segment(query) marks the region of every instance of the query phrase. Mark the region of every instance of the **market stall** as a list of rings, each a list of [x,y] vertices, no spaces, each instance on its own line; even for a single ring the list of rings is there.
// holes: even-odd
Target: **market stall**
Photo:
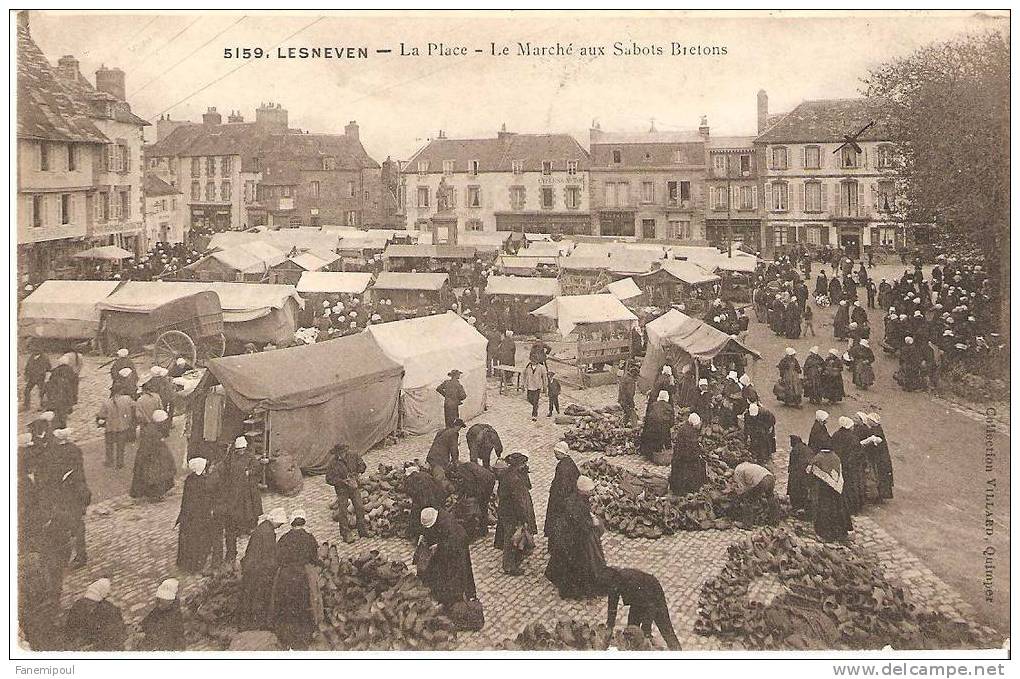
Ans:
[[[383,253],[384,266],[387,271],[398,272],[428,272],[449,274],[452,284],[458,286],[465,285],[476,260],[479,256],[479,251],[474,246],[446,245],[389,245]]]
[[[486,405],[486,353],[487,339],[468,323],[452,312],[444,314],[371,325],[367,329],[367,334],[371,335],[389,358],[403,366],[404,374],[401,384],[400,429],[411,434],[422,434],[443,428],[443,397],[434,390],[447,378],[449,371],[456,369],[462,372],[461,380],[468,398],[460,407],[460,417],[466,421],[481,414]]]
[[[184,268],[196,281],[251,282],[256,283],[268,280],[270,270],[287,259],[285,252],[263,241],[254,241],[236,245],[223,250],[216,250]]]
[[[41,339],[82,340],[97,338],[100,326],[100,311],[97,305],[107,298],[120,285],[121,281],[108,281],[50,280],[44,282],[21,302],[18,314],[18,335]]]
[[[707,302],[713,298],[713,286],[721,280],[719,276],[691,261],[665,260],[657,269],[633,279],[644,293],[651,304],[665,308],[675,304],[684,304],[688,311],[697,314],[705,309]]]
[[[557,277],[557,257],[541,257],[500,255],[497,259],[495,265],[497,270],[508,276]]]
[[[424,312],[448,309],[455,299],[450,284],[449,276],[444,273],[409,273],[384,271],[379,273],[370,289],[372,301],[388,299],[392,302],[394,312],[400,316],[417,316]]]
[[[337,443],[346,443],[355,453],[362,455],[397,428],[398,398],[403,370],[399,364],[387,357],[370,334],[359,334],[308,345],[251,354],[244,354],[211,360],[206,375],[192,398],[192,437],[225,445],[243,433],[255,447],[256,455],[267,454],[271,459],[286,453],[306,473],[322,473],[329,460],[329,452]]]
[[[674,366],[691,364],[696,372],[700,369],[700,364],[730,354],[740,353],[759,359],[760,355],[736,339],[705,323],[676,310],[671,310],[659,318],[646,324],[645,329],[648,338],[645,356],[641,364],[639,386],[642,391],[648,391],[661,369],[667,362]]]
[[[550,330],[552,324],[529,313],[558,296],[560,292],[558,280],[551,278],[500,276],[489,276],[483,293],[488,303],[502,310],[521,309],[522,315],[514,321],[514,314],[508,314],[508,327],[516,333],[535,334]]]

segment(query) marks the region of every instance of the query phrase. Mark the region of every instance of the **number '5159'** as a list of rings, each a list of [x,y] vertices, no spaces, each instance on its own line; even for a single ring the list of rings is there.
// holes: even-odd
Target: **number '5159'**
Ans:
[[[232,47],[228,48],[224,48],[224,59],[242,59],[263,58],[267,54],[263,48],[249,48]]]

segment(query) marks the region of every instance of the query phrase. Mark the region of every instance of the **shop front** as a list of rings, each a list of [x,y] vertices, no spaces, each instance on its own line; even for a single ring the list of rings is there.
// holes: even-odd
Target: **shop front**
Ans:
[[[756,251],[761,251],[761,224],[759,219],[736,219],[730,220],[708,217],[705,221],[706,240],[715,247],[726,247],[729,239],[730,230],[732,227],[732,239],[734,247],[744,244]]]
[[[504,213],[496,212],[496,231],[568,235],[592,235],[591,217],[590,213],[560,212],[524,212]]]
[[[231,229],[231,214],[230,203],[219,205],[191,205],[191,227],[193,231],[204,232],[221,232]]]
[[[598,213],[599,229],[598,235],[603,236],[628,236],[632,237],[636,235],[636,220],[635,211],[631,210],[603,210]]]

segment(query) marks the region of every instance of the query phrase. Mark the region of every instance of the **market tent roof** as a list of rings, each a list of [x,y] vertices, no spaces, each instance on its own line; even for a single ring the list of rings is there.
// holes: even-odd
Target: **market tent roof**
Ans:
[[[404,370],[398,363],[387,357],[371,335],[361,333],[342,338],[301,346],[213,359],[208,362],[208,369],[224,387],[233,402],[245,413],[257,408],[268,410],[288,410],[321,403],[340,392],[360,389],[380,378],[399,374]]]
[[[313,272],[318,271],[328,266],[336,259],[327,261],[318,256],[309,252],[306,252],[287,258],[307,272]]]
[[[363,294],[371,282],[372,274],[359,272],[335,272],[307,271],[301,275],[296,288],[298,293],[328,293]]]
[[[731,351],[741,351],[760,359],[759,354],[736,339],[702,321],[675,310],[671,310],[662,316],[646,324],[649,343],[661,347],[665,344],[675,345],[694,357],[701,359],[711,359],[724,350]]]
[[[690,285],[697,285],[716,281],[720,280],[718,276],[694,262],[689,261],[671,260],[662,261],[660,268],[654,271],[642,275],[649,276],[657,274],[660,271],[670,275],[679,280]]]
[[[471,246],[481,251],[491,252],[498,251],[506,244],[510,236],[510,232],[496,232],[474,231],[472,232],[465,232],[458,234],[458,244],[464,246]]]
[[[622,301],[634,298],[643,294],[642,291],[636,284],[632,278],[625,278],[611,283],[606,286],[606,290],[613,296]]]
[[[756,256],[745,253],[739,254],[735,252],[733,257],[729,257],[725,255],[721,254],[715,262],[715,271],[723,271],[743,273],[753,273],[756,269],[759,261]]]
[[[390,239],[386,234],[382,234],[358,232],[350,233],[345,232],[340,235],[339,249],[344,250],[364,250],[369,249],[382,250],[386,248]]]
[[[637,317],[613,295],[603,294],[588,295],[560,296],[532,312],[532,314],[556,320],[561,335],[567,336],[580,324],[612,322],[637,322]]]
[[[561,270],[606,270],[609,266],[609,258],[605,256],[580,255],[572,253],[568,256],[563,256],[558,259],[558,265]]]
[[[71,339],[94,337],[98,330],[100,318],[99,302],[107,298],[120,285],[121,281],[49,280],[44,282],[21,302],[18,317],[19,332],[35,337]]]
[[[522,277],[505,276],[489,276],[486,282],[485,294],[495,295],[555,297],[560,294],[560,288],[558,280],[554,278]]]
[[[529,258],[532,257],[557,257],[561,255],[570,252],[572,245],[566,242],[559,242],[539,241],[530,243],[527,248],[521,248],[516,254],[516,256]]]
[[[384,271],[379,273],[372,287],[376,289],[393,290],[410,290],[439,291],[449,280],[448,274],[442,273],[409,273]]]
[[[496,262],[496,266],[505,269],[520,269],[535,270],[540,264],[544,264],[554,267],[557,265],[557,257],[523,257],[507,255],[500,255]]]
[[[214,234],[211,238],[208,246],[209,250],[219,249],[224,250],[241,245],[259,242],[269,245],[285,253],[290,253],[295,247],[299,250],[323,250],[332,251],[336,249],[340,236],[335,232],[328,232],[312,228],[291,228],[274,230],[228,231]]]
[[[474,259],[477,254],[477,249],[471,246],[433,245],[408,245],[390,244],[383,253],[384,258],[392,258],[396,257],[409,258],[463,259]]]
[[[187,266],[188,269],[201,268],[202,264],[210,259],[214,259],[227,268],[242,273],[260,273],[285,261],[287,257],[283,251],[263,241],[253,241],[248,243],[236,245],[226,249],[215,251],[203,258]]]
[[[79,259],[87,259],[113,261],[118,261],[134,257],[133,253],[114,245],[107,245],[105,246],[93,247],[75,254],[73,257]]]
[[[292,298],[299,306],[303,306],[303,301],[298,295],[294,286],[266,284],[219,282],[165,282],[129,281],[97,305],[101,309],[134,313],[147,313],[165,303],[203,291],[213,291],[218,294],[225,322],[241,322],[261,317],[274,309],[282,309]]]

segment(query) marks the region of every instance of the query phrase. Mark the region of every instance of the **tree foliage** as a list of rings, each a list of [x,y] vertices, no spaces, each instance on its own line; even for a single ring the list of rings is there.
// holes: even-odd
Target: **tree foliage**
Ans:
[[[874,68],[864,80],[865,94],[886,103],[888,132],[900,144],[902,189],[908,208],[907,218],[966,235],[985,255],[986,263],[1002,282],[1000,289],[1002,301],[1008,305],[1010,158],[1010,60],[1008,36],[991,30],[924,47],[911,54]]]

